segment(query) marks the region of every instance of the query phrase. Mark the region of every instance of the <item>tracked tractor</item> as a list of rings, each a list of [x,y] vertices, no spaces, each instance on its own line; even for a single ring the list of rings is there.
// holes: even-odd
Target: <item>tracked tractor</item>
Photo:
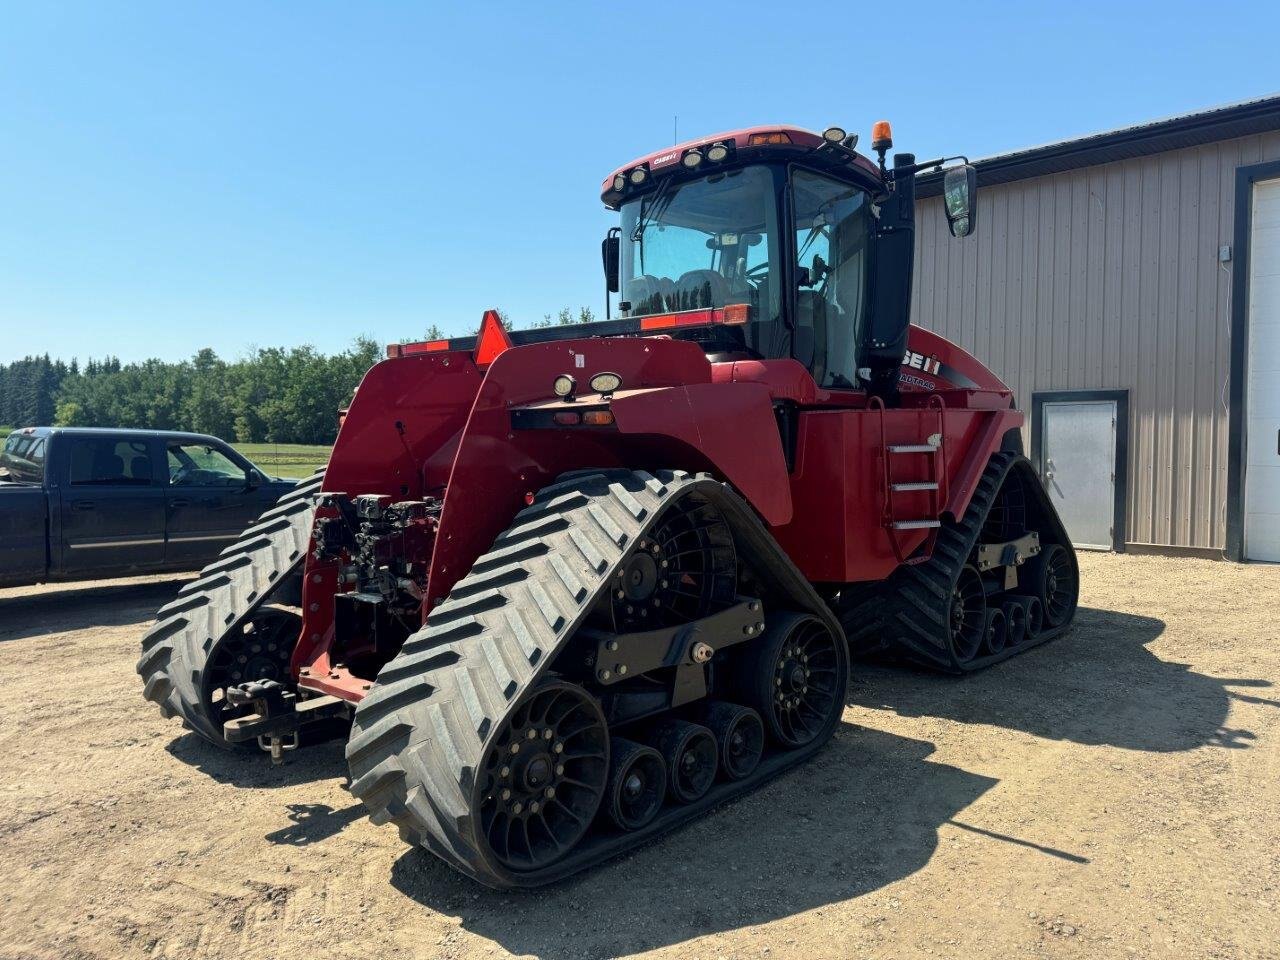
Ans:
[[[609,311],[604,322],[513,332],[489,311],[476,337],[396,345],[365,375],[345,416],[327,468],[284,498],[157,615],[138,665],[147,698],[202,737],[229,748],[258,744],[279,760],[288,749],[342,730],[353,791],[380,822],[482,883],[499,888],[536,886],[580,870],[685,823],[812,756],[840,724],[851,655],[876,654],[955,674],[981,669],[1061,634],[1074,615],[1079,571],[1067,536],[1020,447],[1021,416],[1006,385],[960,347],[909,323],[917,176],[941,169],[950,231],[963,242],[975,229],[973,168],[894,155],[888,124],[875,125],[870,159],[845,132],[761,126],[696,140],[634,160],[603,180],[602,201],[618,218],[602,245]]]

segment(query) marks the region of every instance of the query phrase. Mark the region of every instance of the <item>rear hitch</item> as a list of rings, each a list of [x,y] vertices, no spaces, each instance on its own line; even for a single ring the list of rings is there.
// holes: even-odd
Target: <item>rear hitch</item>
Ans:
[[[350,716],[350,703],[333,696],[320,696],[302,700],[296,692],[273,680],[247,682],[226,689],[228,704],[237,707],[247,707],[253,712],[225,721],[223,731],[226,741],[236,743],[256,739],[261,749],[270,753],[273,765],[283,763],[284,752],[297,749],[300,741],[300,731],[305,725]]]

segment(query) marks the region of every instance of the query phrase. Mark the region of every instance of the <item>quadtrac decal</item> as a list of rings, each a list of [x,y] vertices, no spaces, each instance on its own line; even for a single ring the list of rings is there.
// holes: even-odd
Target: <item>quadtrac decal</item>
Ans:
[[[928,356],[908,350],[904,355],[899,379],[900,383],[905,383],[928,390],[938,389],[938,382],[915,375],[908,371],[918,371],[940,378],[953,386],[963,388],[976,388],[977,384],[971,379],[956,369],[944,364],[935,356]]]

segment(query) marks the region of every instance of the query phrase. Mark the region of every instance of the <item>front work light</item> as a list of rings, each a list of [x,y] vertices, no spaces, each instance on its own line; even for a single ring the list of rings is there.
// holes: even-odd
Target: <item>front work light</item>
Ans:
[[[710,162],[721,162],[727,158],[729,151],[725,145],[720,143],[715,143],[707,150],[706,157]]]
[[[643,167],[637,167],[630,171],[628,178],[632,185],[638,186],[644,183],[647,178],[648,174],[647,170]]]
[[[682,163],[686,168],[693,169],[699,166],[703,159],[702,153],[695,148],[685,153],[682,159]]]
[[[553,385],[553,391],[556,396],[562,399],[571,399],[576,386],[576,382],[574,378],[567,374],[563,374],[555,378]]]
[[[838,144],[844,141],[847,135],[845,130],[837,126],[832,126],[823,131],[822,138],[827,141],[834,144]]]
[[[613,178],[613,190],[621,192],[625,187],[626,183],[626,179],[623,174],[619,173]]]

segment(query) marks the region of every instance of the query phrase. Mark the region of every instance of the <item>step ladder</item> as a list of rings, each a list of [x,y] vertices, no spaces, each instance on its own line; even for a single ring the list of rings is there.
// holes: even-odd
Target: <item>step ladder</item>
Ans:
[[[883,401],[873,397],[872,406],[880,411],[881,444],[883,469],[882,524],[886,530],[896,557],[901,564],[918,564],[927,561],[932,555],[941,523],[940,517],[946,501],[946,470],[944,437],[945,417],[945,404],[940,396],[934,395],[929,398],[926,409],[935,413],[937,429],[921,443],[887,443],[886,415]],[[927,463],[926,480],[900,481],[895,479],[894,464],[899,460],[924,457]],[[921,517],[918,505],[913,511],[914,515],[903,516],[896,495],[928,492],[928,505]],[[916,552],[908,557],[905,545],[908,533],[921,530],[929,531],[925,541]],[[918,503],[919,498],[911,497],[912,501]]]

